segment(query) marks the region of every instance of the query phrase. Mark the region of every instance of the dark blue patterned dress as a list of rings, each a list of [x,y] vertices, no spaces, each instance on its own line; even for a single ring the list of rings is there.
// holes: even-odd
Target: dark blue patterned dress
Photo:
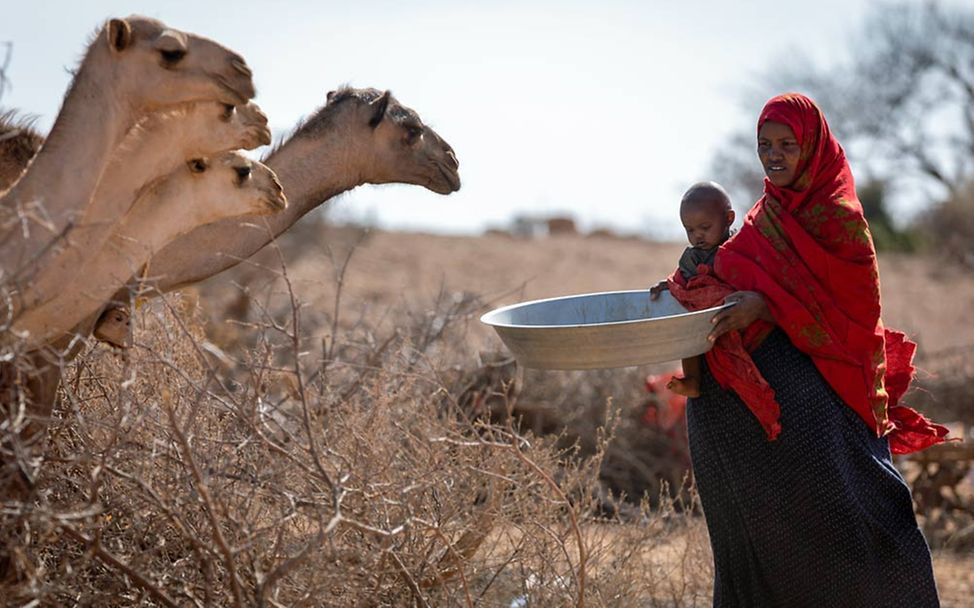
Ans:
[[[687,418],[693,467],[709,531],[715,562],[714,607],[901,607],[922,608],[939,606],[928,546],[916,524],[910,491],[891,461],[887,439],[874,437],[860,417],[836,396],[808,356],[794,347],[784,332],[776,330],[751,354],[758,368],[776,392],[781,411],[782,434],[770,443],[754,416],[734,393],[722,390],[705,369],[702,380],[701,397],[688,400]]]

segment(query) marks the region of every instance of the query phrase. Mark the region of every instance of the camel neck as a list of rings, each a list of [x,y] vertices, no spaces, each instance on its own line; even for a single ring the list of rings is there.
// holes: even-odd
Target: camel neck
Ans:
[[[121,107],[111,94],[111,61],[97,61],[104,50],[92,51],[83,63],[63,102],[61,109],[49,135],[17,190],[22,192],[29,189],[33,195],[40,185],[45,194],[50,193],[48,207],[58,212],[80,211],[99,179],[115,147],[133,123],[126,108]],[[37,184],[32,174],[47,178],[44,184]],[[96,67],[98,63],[104,64],[107,70]],[[49,181],[52,175],[59,176],[54,182]]]
[[[366,182],[361,153],[350,141],[355,140],[340,132],[330,132],[326,141],[317,136],[313,141],[305,138],[293,138],[264,161],[278,176],[288,200],[288,207],[283,211],[269,216],[234,218],[200,227],[184,238],[179,239],[163,248],[150,264],[151,273],[158,278],[156,285],[160,291],[169,291],[177,287],[202,280],[235,265],[239,261],[250,257],[303,216],[330,198]],[[219,254],[202,254],[205,250]]]
[[[267,218],[275,235],[280,234],[300,218],[327,200],[364,183],[354,147],[342,140],[341,134],[337,133],[327,139],[317,139],[313,142],[300,139],[293,139],[274,152],[265,162],[276,174],[283,187],[288,200],[287,210]]]
[[[69,223],[84,210],[116,146],[134,121],[129,110],[118,103],[112,95],[112,64],[105,49],[95,45],[89,52],[67,94],[52,130],[24,176],[2,200],[8,209],[24,209],[36,204],[43,205],[43,216],[49,220],[49,228],[35,226],[29,239],[10,239],[3,235],[3,261],[18,260],[25,263],[52,238],[60,234]],[[11,252],[10,245],[20,251]]]
[[[109,174],[96,185],[95,194],[97,201],[88,206],[80,223],[87,226],[113,222],[125,214],[139,195],[140,191],[158,179],[166,177],[178,166],[185,155],[180,155],[175,151],[179,147],[172,142],[185,141],[184,122],[170,115],[164,116],[159,112],[151,116],[136,129],[131,129],[118,148],[118,153],[111,159],[107,169]],[[138,167],[127,166],[131,159],[138,159]],[[166,133],[164,138],[155,137],[160,132]]]

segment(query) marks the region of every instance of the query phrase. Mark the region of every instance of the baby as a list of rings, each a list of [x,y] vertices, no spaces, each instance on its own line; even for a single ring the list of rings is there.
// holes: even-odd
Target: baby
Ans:
[[[682,197],[680,208],[680,217],[686,231],[688,240],[691,246],[685,250],[679,261],[678,269],[683,278],[688,281],[698,274],[700,265],[712,268],[718,247],[730,237],[730,227],[735,217],[728,194],[721,186],[714,182],[700,182],[690,187]],[[681,395],[697,398],[700,394],[700,379],[701,375],[700,356],[691,358],[682,360],[683,378],[675,377],[667,384],[667,388]],[[651,289],[651,299],[657,299],[661,290],[668,289],[667,281],[662,281]]]

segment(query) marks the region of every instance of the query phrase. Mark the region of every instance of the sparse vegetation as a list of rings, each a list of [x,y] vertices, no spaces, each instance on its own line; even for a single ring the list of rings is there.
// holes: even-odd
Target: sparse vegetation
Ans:
[[[402,317],[399,328],[384,336],[363,325],[342,330],[336,314],[322,315],[334,337],[312,344],[302,326],[302,310],[282,268],[287,308],[262,310],[258,320],[239,329],[250,348],[226,353],[206,337],[199,309],[185,299],[168,299],[138,309],[135,346],[125,354],[96,346],[65,369],[61,406],[51,422],[48,454],[25,501],[5,504],[3,527],[12,565],[4,596],[18,603],[110,605],[510,605],[644,605],[645,598],[691,606],[707,597],[707,558],[699,518],[683,519],[677,513],[693,510],[692,494],[664,497],[654,510],[646,502],[633,508],[636,526],[606,516],[600,507],[598,473],[609,437],[587,435],[584,459],[581,445],[517,429],[510,417],[496,424],[461,409],[455,366],[465,353],[462,324],[475,309],[473,300],[448,298],[428,314]]]
[[[316,258],[306,239],[264,256],[261,265],[238,269],[236,296],[218,297],[235,289],[224,279],[204,286],[202,306],[188,293],[137,308],[135,344],[126,354],[96,345],[70,365],[50,430],[49,451],[27,501],[5,504],[3,526],[19,578],[2,582],[3,596],[15,605],[38,601],[38,605],[441,606],[709,606],[711,571],[706,529],[687,479],[672,437],[642,424],[647,397],[643,369],[582,373],[522,372],[480,353],[487,344],[474,319],[489,303],[470,293],[452,293],[446,278],[418,304],[400,292],[391,304],[368,308],[360,291],[374,241],[331,231],[329,256]],[[948,551],[936,555],[945,607],[971,586],[969,558]],[[237,304],[246,290],[248,306],[238,308],[235,322],[212,324],[224,304]],[[322,267],[335,269],[333,278],[321,281]]]
[[[974,267],[974,181],[944,201],[932,206],[923,213],[919,219],[918,224],[931,249],[968,269]]]

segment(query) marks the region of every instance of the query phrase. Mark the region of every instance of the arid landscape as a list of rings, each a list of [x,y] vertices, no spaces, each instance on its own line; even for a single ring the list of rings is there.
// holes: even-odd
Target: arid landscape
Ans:
[[[228,351],[238,347],[241,328],[274,310],[288,308],[280,277],[282,260],[306,319],[315,343],[337,331],[349,336],[366,328],[377,337],[394,332],[404,319],[431,318],[453,307],[462,338],[462,349],[438,354],[447,366],[474,368],[477,351],[504,350],[493,332],[476,321],[478,316],[493,307],[531,299],[597,291],[645,288],[670,272],[683,247],[680,243],[657,243],[633,237],[566,235],[523,239],[499,233],[473,237],[388,232],[350,227],[330,227],[322,220],[310,220],[281,239],[280,248],[266,250],[252,260],[185,293],[199,299],[211,339]],[[971,396],[973,370],[968,361],[974,350],[974,279],[969,272],[920,256],[892,254],[880,256],[886,324],[905,330],[918,340],[919,387],[911,400],[933,418],[969,429],[974,417]],[[604,411],[605,403],[578,403],[594,396],[583,389],[588,383],[606,389],[595,394],[612,399],[623,420],[641,406],[642,376],[672,367],[660,367],[599,372],[524,372],[521,400],[549,398],[542,414],[576,428],[585,428],[578,420]],[[970,514],[957,513],[949,534],[933,533],[936,570],[945,606],[962,606],[974,589]],[[693,558],[706,565],[706,538],[699,518],[690,518],[680,542],[692,542],[691,552],[673,550],[671,539],[644,540],[646,554],[639,559],[684,561],[658,566],[671,573]],[[693,589],[670,603],[659,601],[658,589],[647,593],[645,602],[630,605],[707,605],[706,575],[680,581]],[[971,476],[957,485],[970,510],[972,493]],[[641,525],[624,523],[621,543]],[[339,323],[331,325],[338,295]],[[913,464],[903,461],[904,470],[915,475]],[[621,433],[641,432],[621,424]],[[650,434],[642,436],[649,442],[660,440]],[[633,437],[617,437],[614,441],[632,441]],[[578,397],[561,397],[560,390]],[[612,551],[613,541],[601,548]]]
[[[347,310],[357,316],[364,306],[377,312],[392,306],[429,304],[440,290],[475,293],[493,307],[525,300],[589,292],[646,288],[670,273],[685,246],[680,243],[658,243],[633,237],[566,235],[532,239],[494,234],[475,238],[471,237],[373,231],[363,232],[355,228],[330,228],[309,218],[282,241],[282,252],[305,302],[317,309],[330,304],[334,294],[334,274],[329,256],[340,258],[355,248],[343,289]],[[919,344],[921,357],[950,349],[974,347],[974,279],[969,270],[918,256],[887,254],[880,261],[885,323],[908,332]],[[240,280],[253,281],[261,274],[243,265],[208,282],[204,291],[215,296],[226,295],[217,285]],[[267,250],[252,261],[275,270],[279,264],[273,251]]]
[[[132,348],[122,351],[92,340],[68,367],[32,501],[7,513],[16,578],[1,584],[9,605],[79,605],[538,606],[709,606],[712,573],[706,529],[690,478],[681,404],[663,392],[647,393],[647,374],[665,374],[673,365],[581,372],[519,370],[478,317],[492,307],[533,298],[647,286],[668,273],[683,245],[656,243],[633,237],[564,235],[524,238],[500,234],[472,237],[387,232],[330,224],[311,216],[252,259],[206,282],[135,306]],[[922,375],[913,402],[940,421],[971,425],[971,312],[963,305],[974,297],[974,278],[924,257],[886,256],[881,259],[888,324],[905,328],[920,339]],[[974,589],[972,489],[967,461],[947,465],[900,461],[906,475],[917,482],[918,514],[934,550],[935,570],[944,606],[964,606]],[[934,294],[950,283],[950,298]]]
[[[108,5],[80,2],[54,10],[12,8],[13,31],[0,35],[0,335],[0,607],[313,607],[681,608],[713,605],[714,561],[698,488],[705,488],[704,459],[692,470],[684,399],[666,387],[679,362],[585,372],[525,369],[478,318],[501,305],[557,296],[649,288],[672,272],[685,244],[650,241],[682,224],[697,248],[724,242],[734,217],[730,200],[752,200],[764,174],[770,198],[757,213],[762,266],[780,266],[787,294],[768,309],[832,361],[815,360],[838,396],[866,412],[883,397],[876,370],[888,361],[889,395],[906,386],[912,344],[889,340],[886,360],[878,352],[872,251],[879,251],[884,322],[918,342],[916,379],[903,401],[951,429],[953,441],[893,460],[912,490],[916,520],[930,546],[943,607],[968,607],[974,592],[974,349],[974,103],[974,13],[957,4],[894,2],[863,13],[853,60],[773,62],[752,89],[766,101],[755,140],[752,99],[745,120],[726,112],[733,103],[710,58],[755,36],[751,8],[763,14],[761,52],[794,38],[788,11],[713,3],[704,10],[669,10],[633,2],[549,11],[549,7],[398,5],[387,10],[311,3],[270,23],[257,11],[163,3],[150,10],[190,19],[194,32],[142,15],[103,17]],[[781,442],[738,465],[774,463],[780,476],[874,516],[861,501],[811,474],[796,476],[812,448],[782,460]],[[400,206],[346,215],[326,204],[361,186],[393,185]],[[662,191],[702,171],[728,188],[707,184],[713,201],[684,195],[679,214]],[[767,383],[737,366],[730,385],[766,423],[746,394],[763,390],[765,411],[778,412]],[[901,500],[899,518],[913,533],[908,498],[886,458],[860,436]],[[742,55],[718,70],[740,89],[765,60]],[[815,500],[791,499],[782,513],[817,532],[805,515],[835,514]],[[791,323],[793,287],[808,283],[815,302]],[[833,360],[868,362],[866,401],[856,387],[860,376]],[[728,314],[750,322],[763,309],[754,295]],[[797,555],[832,555],[857,529]],[[68,87],[24,89],[51,77],[47,67],[67,72]],[[810,370],[787,388],[827,391]],[[434,234],[375,229],[356,222],[444,231]],[[882,543],[897,535],[869,522],[861,526]],[[801,441],[821,434],[780,418]],[[712,423],[729,442],[741,423]],[[480,236],[447,236],[470,226],[492,226]],[[79,24],[96,28],[79,56]],[[692,54],[670,52],[691,36],[700,48]],[[667,85],[690,75],[709,89]],[[765,522],[763,497],[746,519]],[[783,547],[775,535],[759,551]]]

